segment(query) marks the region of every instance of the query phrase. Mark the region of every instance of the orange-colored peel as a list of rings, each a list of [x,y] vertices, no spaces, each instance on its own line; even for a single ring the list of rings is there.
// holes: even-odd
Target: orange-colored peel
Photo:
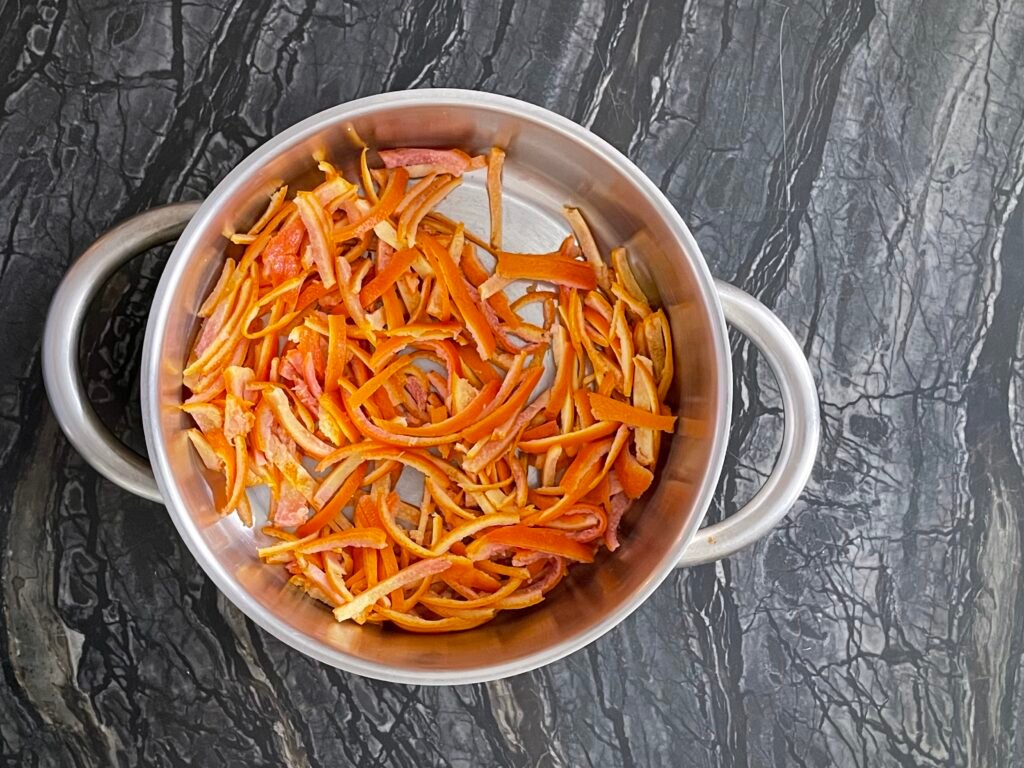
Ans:
[[[210,479],[215,508],[251,526],[262,512],[249,502],[248,487],[265,484],[270,492],[268,543],[256,553],[268,567],[286,568],[288,582],[331,607],[338,621],[389,623],[405,631],[431,633],[471,630],[502,612],[536,606],[566,576],[568,563],[591,563],[601,548],[617,549],[619,523],[628,507],[652,486],[663,434],[677,423],[664,401],[676,377],[668,317],[644,296],[624,250],[615,249],[608,264],[580,211],[564,210],[574,234],[540,255],[505,250],[502,200],[503,150],[472,156],[459,149],[384,149],[384,168],[372,168],[371,152],[361,150],[355,184],[323,157],[316,157],[324,181],[306,191],[280,186],[253,225],[234,227],[230,240],[242,253],[226,261],[198,314],[203,321],[181,379],[189,391],[182,408],[198,426],[186,433]],[[434,210],[471,173],[485,168],[490,231],[482,236]],[[512,301],[515,280],[547,283]],[[398,494],[418,479],[424,488],[414,505]]]

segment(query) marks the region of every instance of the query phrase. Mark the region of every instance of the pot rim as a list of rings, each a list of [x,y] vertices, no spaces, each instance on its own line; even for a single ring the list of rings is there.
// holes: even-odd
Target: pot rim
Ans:
[[[147,447],[158,487],[174,524],[190,552],[221,592],[245,615],[282,642],[328,665],[372,679],[409,684],[448,685],[487,682],[526,672],[562,659],[603,636],[637,609],[671,573],[703,521],[722,470],[731,422],[732,373],[726,322],[714,281],[698,244],[678,212],[652,180],[610,143],[573,121],[547,109],[512,97],[467,89],[431,88],[384,93],[352,100],[314,114],[279,133],[238,163],[206,198],[177,241],[158,286],[147,325],[143,351],[141,399]],[[697,284],[711,318],[712,343],[719,374],[715,422],[719,426],[712,438],[708,469],[694,498],[693,509],[678,543],[628,600],[583,631],[511,661],[462,670],[404,670],[354,657],[295,629],[252,598],[206,546],[194,520],[185,512],[185,504],[173,477],[164,444],[156,400],[159,392],[159,340],[165,333],[173,290],[188,267],[196,236],[207,227],[232,189],[279,153],[321,131],[326,123],[339,125],[387,106],[468,106],[504,113],[554,129],[566,140],[588,144],[648,196],[692,263]]]

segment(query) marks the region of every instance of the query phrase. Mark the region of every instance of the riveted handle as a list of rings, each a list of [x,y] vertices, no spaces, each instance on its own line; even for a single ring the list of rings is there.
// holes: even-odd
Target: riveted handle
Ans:
[[[88,400],[78,363],[78,354],[83,321],[93,298],[114,272],[132,258],[155,246],[177,239],[200,205],[197,201],[169,205],[153,209],[129,219],[111,229],[94,242],[71,266],[52,299],[47,318],[43,341],[43,373],[47,394],[56,417],[65,435],[91,466],[114,483],[135,494],[154,501],[162,500],[152,470],[147,461],[119,441],[100,420]]]
[[[683,567],[711,562],[727,556],[763,537],[783,519],[797,499],[808,481],[817,452],[820,436],[819,401],[809,365],[796,339],[774,313],[753,297],[732,285],[716,281],[726,320],[752,341],[766,359],[777,380],[782,397],[785,421],[783,443],[772,472],[755,496],[740,510],[723,521],[700,529],[677,565]]]

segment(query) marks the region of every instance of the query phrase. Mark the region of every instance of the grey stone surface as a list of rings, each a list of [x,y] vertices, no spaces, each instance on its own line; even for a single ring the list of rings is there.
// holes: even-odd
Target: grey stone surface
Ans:
[[[1023,764],[1021,666],[1024,637],[1021,317],[1024,310],[1024,4],[1007,0],[364,0],[332,3],[210,0],[109,3],[5,0],[0,8],[0,753],[14,765],[777,766],[1007,766]],[[130,496],[96,476],[66,443],[49,411],[40,376],[39,347],[47,303],[68,263],[110,224],[157,203],[202,197],[250,150],[301,118],[353,97],[419,85],[471,87],[515,95],[568,115],[623,149],[667,193],[696,232],[714,274],[739,284],[773,307],[800,338],[820,385],[824,440],[812,483],[786,523],[768,539],[718,565],[678,572],[624,625],[584,651],[542,670],[492,685],[417,689],[366,681],[323,666],[271,639],[224,600],[194,562],[161,508]],[[155,256],[115,281],[86,334],[90,386],[102,412],[127,440],[140,444],[136,375],[147,304],[161,265]],[[729,457],[712,516],[737,508],[770,470],[782,430],[773,380],[745,345],[735,352],[737,405]]]

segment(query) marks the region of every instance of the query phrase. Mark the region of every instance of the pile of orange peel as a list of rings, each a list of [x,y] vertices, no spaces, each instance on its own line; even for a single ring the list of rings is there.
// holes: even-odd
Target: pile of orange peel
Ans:
[[[592,562],[601,546],[615,551],[622,514],[650,487],[663,433],[673,431],[676,419],[664,402],[673,378],[672,345],[667,317],[645,299],[623,249],[613,249],[606,264],[580,211],[564,209],[571,234],[554,253],[527,254],[502,251],[502,149],[472,157],[461,150],[404,148],[378,151],[383,168],[369,168],[369,151],[363,150],[355,184],[322,157],[316,157],[324,182],[290,197],[283,185],[248,232],[230,237],[242,253],[228,260],[199,314],[203,322],[182,377],[190,393],[182,408],[196,424],[187,434],[211,477],[211,489],[219,511],[254,525],[247,487],[269,487],[268,524],[261,530],[276,542],[257,551],[262,561],[288,569],[291,583],[332,607],[337,621],[388,623],[413,632],[463,631],[489,621],[500,612],[535,605],[564,578],[570,564]],[[486,240],[434,209],[473,171],[485,171],[491,230]],[[395,491],[400,474],[411,471],[422,477],[422,499],[410,504]],[[529,283],[520,297],[512,301],[505,289],[516,280]],[[546,357],[553,359],[554,381],[542,387]],[[542,322],[528,323],[521,313],[530,306]]]

